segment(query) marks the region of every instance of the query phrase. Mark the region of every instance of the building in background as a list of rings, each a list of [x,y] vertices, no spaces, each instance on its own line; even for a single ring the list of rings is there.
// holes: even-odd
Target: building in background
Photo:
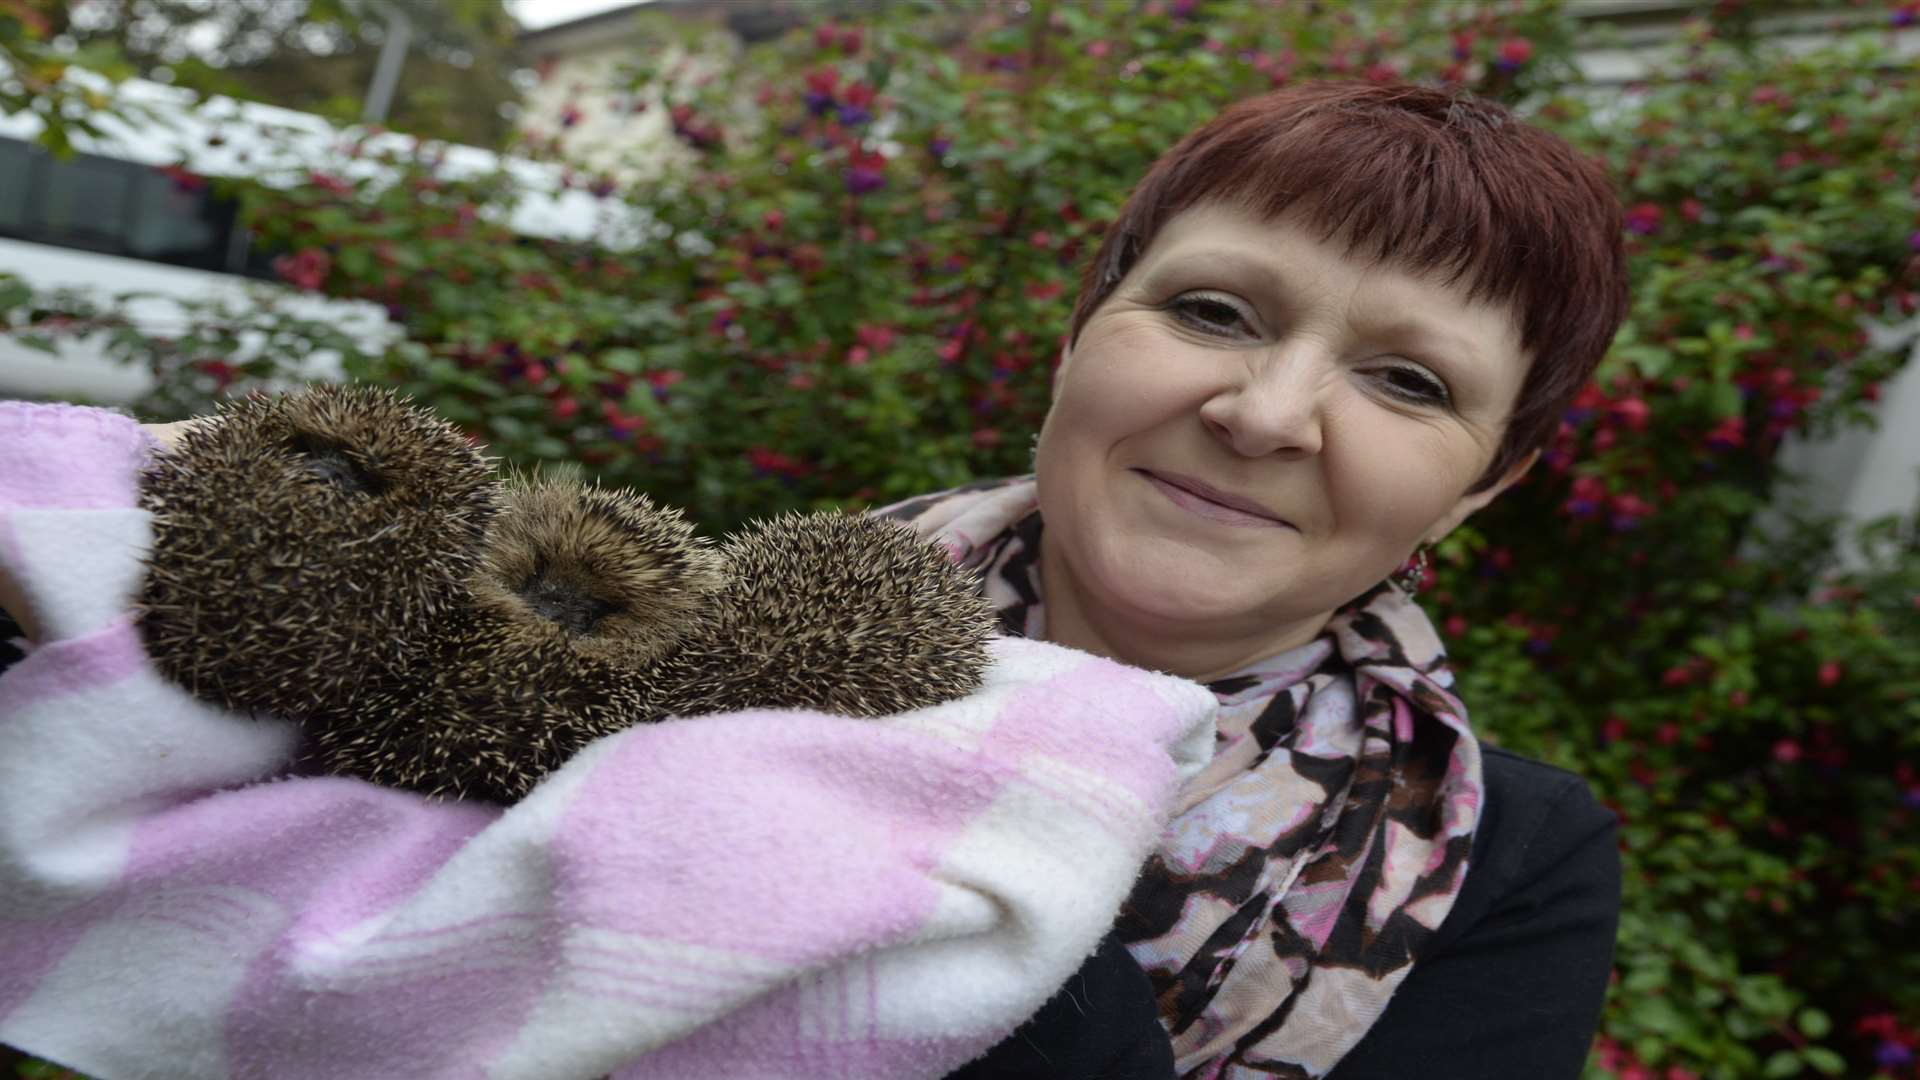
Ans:
[[[630,5],[520,34],[520,57],[535,75],[525,88],[517,125],[519,133],[545,145],[550,139],[568,159],[595,171],[631,178],[657,174],[691,153],[671,134],[669,117],[644,84],[635,85],[631,70],[640,61],[672,80],[693,80],[735,60],[745,46],[775,37],[816,17],[822,5],[782,0],[654,0]]]

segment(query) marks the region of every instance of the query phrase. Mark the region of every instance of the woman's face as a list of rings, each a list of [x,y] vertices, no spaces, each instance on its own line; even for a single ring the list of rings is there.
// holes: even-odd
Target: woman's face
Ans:
[[[1184,212],[1166,225],[1123,282],[1087,322],[1056,378],[1055,399],[1036,452],[1049,606],[1062,588],[1090,620],[1191,642],[1214,641],[1246,662],[1315,637],[1333,611],[1395,571],[1421,541],[1437,540],[1504,487],[1465,494],[1493,458],[1528,366],[1510,310],[1469,301],[1464,288],[1356,259],[1288,216],[1270,222],[1228,204],[1209,204]]]

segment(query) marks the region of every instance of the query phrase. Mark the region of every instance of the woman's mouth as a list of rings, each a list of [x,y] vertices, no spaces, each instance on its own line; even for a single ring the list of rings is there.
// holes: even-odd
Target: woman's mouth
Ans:
[[[1257,502],[1213,488],[1196,479],[1175,473],[1157,473],[1145,470],[1135,470],[1173,504],[1205,519],[1235,526],[1265,528],[1291,528],[1290,524]]]

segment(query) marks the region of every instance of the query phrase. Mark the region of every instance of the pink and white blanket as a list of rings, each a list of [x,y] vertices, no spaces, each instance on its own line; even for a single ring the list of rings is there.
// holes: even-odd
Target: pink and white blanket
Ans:
[[[998,641],[988,686],[966,700],[873,722],[798,711],[745,712],[637,727],[594,744],[513,808],[439,802],[349,779],[288,775],[298,732],[285,721],[234,715],[197,702],[156,675],[128,610],[150,539],[134,481],[153,444],[129,419],[97,410],[0,402],[0,562],[27,594],[41,637],[0,680],[0,1040],[102,1078],[615,1078],[939,1077],[987,1049],[1038,1008],[1098,944],[1157,836],[1177,787],[1211,754],[1213,696],[1197,685],[1036,642]]]

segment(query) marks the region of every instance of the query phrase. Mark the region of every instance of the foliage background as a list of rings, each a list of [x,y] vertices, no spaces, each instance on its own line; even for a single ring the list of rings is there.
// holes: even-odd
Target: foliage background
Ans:
[[[1858,539],[1864,558],[1836,563],[1836,524],[1778,512],[1794,489],[1775,457],[1783,437],[1873,422],[1873,401],[1902,356],[1870,344],[1860,320],[1908,318],[1920,305],[1920,81],[1882,38],[1920,15],[1917,5],[1827,5],[1871,26],[1812,54],[1784,55],[1750,36],[1769,4],[1703,4],[1676,63],[1623,92],[1584,86],[1571,58],[1581,26],[1557,3],[1327,5],[1257,0],[1144,0],[1139,4],[895,5],[795,32],[703,82],[635,63],[622,108],[667,110],[692,165],[659,181],[581,174],[574,180],[646,227],[648,242],[624,251],[519,239],[496,222],[510,188],[438,175],[432,143],[393,154],[359,142],[347,152],[383,158],[386,178],[350,180],[324,170],[282,186],[242,185],[253,227],[292,286],[385,304],[408,341],[376,356],[284,320],[279,353],[248,355],[228,313],[183,337],[159,342],[117,323],[115,313],[0,284],[0,321],[19,334],[111,330],[116,349],[162,376],[155,415],[191,412],[279,373],[279,356],[318,344],[344,352],[353,375],[409,390],[515,462],[572,462],[690,509],[713,530],[788,507],[872,503],[1026,467],[1078,274],[1127,190],[1155,153],[1227,101],[1301,78],[1402,79],[1456,86],[1512,103],[1608,161],[1624,187],[1636,298],[1630,323],[1534,475],[1447,542],[1424,597],[1458,658],[1464,693],[1486,738],[1581,773],[1620,815],[1627,882],[1615,977],[1589,1077],[1920,1077],[1920,933],[1920,527],[1889,520]],[[577,124],[584,102],[547,121]]]

